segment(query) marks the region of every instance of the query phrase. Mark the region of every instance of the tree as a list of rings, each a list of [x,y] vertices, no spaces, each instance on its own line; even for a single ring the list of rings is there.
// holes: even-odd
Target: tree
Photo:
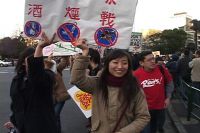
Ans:
[[[23,50],[27,47],[26,42],[23,36],[22,35],[21,33],[18,38],[17,36],[18,43],[17,44],[17,51],[18,55],[23,51],[25,51]],[[17,57],[18,57],[18,56],[17,55]]]
[[[161,33],[161,31],[159,30],[154,29],[150,29],[146,31],[144,31],[143,36],[145,38],[152,35],[159,33]]]
[[[160,33],[157,33],[152,35],[148,37],[148,40],[150,44],[149,44],[152,50],[159,51],[161,51],[161,54],[169,54],[174,53],[181,50],[185,45],[185,43],[187,39],[187,33],[184,31],[180,29],[175,29],[171,30],[165,30]]]
[[[6,37],[2,39],[0,43],[0,51],[2,58],[7,58],[12,56],[16,54],[15,50],[16,48],[15,42],[9,37]]]
[[[18,58],[19,53],[21,52],[27,47],[24,39],[20,34],[20,36],[12,39],[10,37],[6,37],[0,40],[0,53],[3,59],[4,58]]]

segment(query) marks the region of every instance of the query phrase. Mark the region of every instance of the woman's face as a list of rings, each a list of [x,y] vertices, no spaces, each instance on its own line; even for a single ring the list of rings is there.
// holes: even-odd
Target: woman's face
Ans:
[[[128,59],[125,55],[124,57],[118,58],[115,59],[110,61],[109,66],[109,70],[110,74],[116,77],[122,77],[127,73],[128,69]]]

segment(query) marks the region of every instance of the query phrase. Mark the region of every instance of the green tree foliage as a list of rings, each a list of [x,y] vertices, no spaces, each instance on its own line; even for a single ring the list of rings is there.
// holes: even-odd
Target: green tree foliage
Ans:
[[[150,36],[148,38],[150,44],[150,48],[154,51],[161,51],[162,54],[169,54],[174,53],[178,51],[185,46],[185,43],[187,39],[187,33],[185,31],[178,29],[175,29],[171,30],[165,30],[161,33],[157,33]]]

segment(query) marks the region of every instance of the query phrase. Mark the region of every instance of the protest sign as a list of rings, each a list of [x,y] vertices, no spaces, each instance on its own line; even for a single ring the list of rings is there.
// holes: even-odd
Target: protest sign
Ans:
[[[128,49],[130,42],[131,35],[134,19],[137,2],[139,0],[26,0],[25,5],[25,13],[24,32],[26,36],[36,38],[40,38],[42,32],[46,33],[48,37],[52,37],[53,33],[57,33],[57,39],[66,42],[73,42],[79,38],[86,38],[88,41],[88,43],[94,45],[94,44],[105,47],[111,47],[124,49]]]
[[[74,86],[68,90],[69,95],[71,96],[74,101],[78,106],[83,113],[86,117],[87,118],[91,117],[92,103],[92,95],[88,93],[81,91],[78,87]]]
[[[55,43],[45,47],[44,49],[43,47],[43,55],[45,56],[49,56],[52,52],[53,56],[65,56],[74,55],[82,52],[82,50],[78,48],[73,46],[70,42],[59,42]]]
[[[151,53],[155,56],[154,57],[158,55],[159,57],[160,55],[160,51],[154,51]]]
[[[129,51],[135,53],[140,53],[142,50],[142,33],[136,32],[132,32],[131,38],[131,42],[129,47]]]

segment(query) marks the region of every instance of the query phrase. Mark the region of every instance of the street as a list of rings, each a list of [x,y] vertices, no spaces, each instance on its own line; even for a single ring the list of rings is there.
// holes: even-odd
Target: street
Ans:
[[[77,105],[71,99],[67,101],[66,101],[65,105],[61,113],[62,131],[62,133],[87,133],[87,130],[85,126],[87,125],[87,120],[80,110],[79,109]],[[3,128],[3,124],[9,120],[10,109],[10,105],[9,88],[11,81],[15,73],[14,72],[14,67],[0,67],[0,99],[1,97],[0,104],[0,133],[7,133],[8,130],[7,130]],[[176,133],[175,129],[171,122],[171,121],[167,116],[167,119],[165,125],[165,129],[166,133]],[[69,70],[64,70],[63,77],[64,80],[67,87],[68,88],[72,87],[71,86],[69,83]]]

